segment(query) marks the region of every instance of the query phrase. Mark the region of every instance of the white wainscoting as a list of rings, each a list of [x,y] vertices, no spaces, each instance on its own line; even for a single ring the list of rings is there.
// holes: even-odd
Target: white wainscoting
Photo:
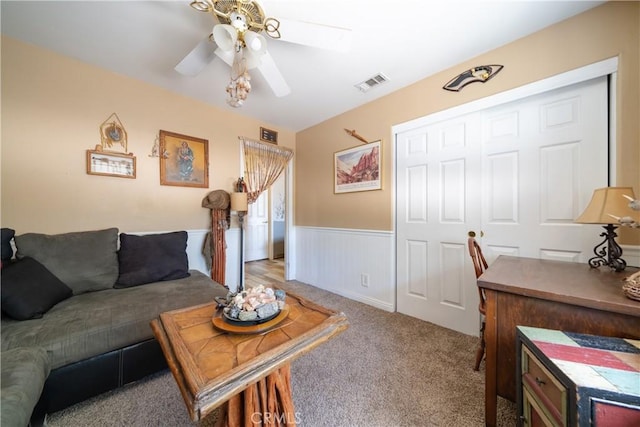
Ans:
[[[202,251],[206,235],[210,230],[188,230],[187,251],[186,249],[189,263],[189,269],[194,270],[198,270],[208,275],[210,274],[210,270],[207,266],[205,258]]]
[[[235,291],[238,285],[240,277],[239,271],[240,265],[240,229],[236,227],[227,230],[225,234],[225,241],[227,246],[226,255],[225,284],[230,290]]]
[[[295,268],[297,280],[360,302],[391,312],[395,311],[395,263],[394,236],[392,232],[310,227],[295,227],[296,264]],[[363,275],[368,275],[368,286],[362,286]]]
[[[395,269],[395,238],[393,232],[311,227],[295,227],[295,264],[294,269],[297,280],[357,301],[391,312],[395,311],[396,306]],[[225,283],[231,290],[235,290],[239,279],[239,229],[235,227],[226,231],[225,239],[227,245],[226,260]],[[187,230],[188,235],[187,250],[190,269],[198,270],[209,275],[202,249],[206,235],[210,230]],[[623,257],[629,266],[640,266],[640,246],[622,245]],[[368,287],[362,286],[362,274],[368,275]],[[141,232],[132,234],[154,234],[160,232]]]

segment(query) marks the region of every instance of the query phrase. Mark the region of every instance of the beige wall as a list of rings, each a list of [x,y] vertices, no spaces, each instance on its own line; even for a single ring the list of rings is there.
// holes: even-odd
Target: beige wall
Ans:
[[[615,56],[619,57],[617,101],[617,185],[635,186],[636,195],[640,197],[640,89],[639,85],[640,27],[640,2],[610,2],[532,35],[472,59],[387,96],[298,133],[296,137],[297,148],[296,169],[296,225],[377,230],[392,230],[393,196],[391,169],[391,127],[395,125],[555,75]],[[383,190],[334,195],[332,170],[333,152],[360,144],[344,132],[343,128],[353,129],[369,140],[383,138]],[[471,67],[484,64],[502,64],[506,67],[495,78],[484,84],[471,84],[458,93],[443,90],[442,86],[454,76]]]
[[[617,103],[617,160],[619,185],[632,185],[640,197],[640,85],[640,2],[611,2],[530,36],[467,61],[397,92],[296,134],[225,110],[221,110],[149,85],[84,64],[74,60],[3,37],[2,41],[1,224],[19,232],[34,231],[49,233],[117,226],[123,231],[149,231],[208,228],[208,210],[200,207],[200,201],[209,191],[222,188],[228,191],[239,172],[238,135],[257,138],[259,127],[265,126],[279,130],[279,144],[295,148],[295,225],[379,230],[392,230],[393,195],[391,169],[391,129],[393,125],[472,101],[614,56],[619,56]],[[147,157],[160,128],[209,140],[210,189],[159,186],[159,159]],[[366,139],[383,139],[383,190],[333,195],[333,152],[357,145],[358,141],[347,135],[343,128],[355,129]],[[99,143],[99,126],[113,111],[119,115],[129,135],[129,150],[137,156],[137,180],[92,176],[85,173],[85,151]],[[444,91],[441,86],[454,75],[476,64],[498,63],[506,65],[500,74],[486,84],[471,84],[458,93]]]
[[[233,182],[240,174],[239,135],[258,139],[260,125],[278,130],[279,144],[295,149],[295,133],[232,112],[215,108],[138,81],[84,64],[66,57],[3,37],[2,41],[1,226],[13,228],[19,233],[28,232],[56,233],[117,226],[121,231],[165,231],[209,228],[209,210],[201,207],[201,199],[214,189],[231,191]],[[159,184],[159,159],[149,157],[155,139],[161,129],[209,140],[209,189],[165,186]],[[86,175],[85,151],[100,143],[99,126],[115,111],[128,132],[128,150],[137,157],[137,179]]]

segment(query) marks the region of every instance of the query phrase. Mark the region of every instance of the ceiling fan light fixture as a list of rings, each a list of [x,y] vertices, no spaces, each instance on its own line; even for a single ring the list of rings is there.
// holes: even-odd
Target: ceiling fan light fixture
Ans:
[[[212,10],[222,24],[233,24],[233,22],[238,15],[243,19],[247,29],[255,31],[262,31],[264,27],[265,14],[258,2],[254,0],[206,0],[212,2]]]
[[[242,14],[236,12],[232,12],[230,18],[230,23],[237,31],[242,33],[246,31],[247,31],[248,27],[246,19]]]
[[[207,1],[203,0],[195,0],[190,3],[191,7],[196,10],[200,12],[210,12],[214,9],[211,3]]]
[[[193,76],[200,72],[215,55],[232,67],[239,68],[240,60],[244,69],[243,73],[231,72],[231,80],[227,88],[230,98],[227,103],[235,107],[241,106],[250,88],[248,70],[256,67],[277,98],[290,94],[291,90],[267,49],[265,37],[282,40],[286,42],[342,52],[348,51],[350,44],[351,30],[332,26],[266,17],[259,0],[191,0],[190,6],[197,11],[210,12],[217,23],[213,28],[208,38],[199,43],[175,68],[179,73]],[[284,34],[279,31],[282,26]]]
[[[280,39],[281,35],[279,31],[280,23],[280,21],[274,18],[267,18],[264,23],[264,29],[265,31],[271,38],[276,39]]]
[[[242,106],[248,95],[251,90],[250,78],[251,78],[247,70],[247,62],[243,54],[242,49],[240,49],[234,57],[231,73],[231,79],[226,88],[226,92],[228,93],[227,104],[235,108],[238,108]]]
[[[266,50],[266,39],[261,35],[252,31],[247,31],[244,35],[244,39],[246,47],[255,53],[263,54]]]
[[[244,35],[243,39],[245,47],[243,50],[244,57],[246,61],[246,69],[252,69],[258,67],[261,63],[261,58],[266,52],[266,41],[264,37],[252,31],[247,31]]]
[[[238,34],[234,27],[230,25],[226,24],[217,24],[213,29],[213,37],[215,42],[222,50],[226,51],[230,51],[234,49],[237,43],[238,38]]]

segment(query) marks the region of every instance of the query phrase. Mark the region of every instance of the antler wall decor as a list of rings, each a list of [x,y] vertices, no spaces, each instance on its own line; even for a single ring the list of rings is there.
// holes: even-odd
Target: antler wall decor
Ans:
[[[443,86],[443,89],[456,92],[461,90],[465,86],[470,83],[476,82],[480,82],[484,83],[493,77],[503,69],[503,65],[481,65],[470,69],[460,74]]]
[[[349,130],[345,128],[346,129],[344,129],[346,133],[355,138],[366,144],[370,143],[363,137],[357,133],[356,132],[355,130]]]

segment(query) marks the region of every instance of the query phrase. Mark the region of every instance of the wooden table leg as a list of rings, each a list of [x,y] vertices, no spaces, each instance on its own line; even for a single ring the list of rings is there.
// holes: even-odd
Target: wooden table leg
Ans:
[[[497,422],[497,326],[497,292],[492,290],[485,289],[486,301],[485,332],[484,330],[486,347],[485,378],[485,422],[486,426],[495,427]]]
[[[260,426],[296,426],[296,415],[292,395],[290,380],[290,365],[287,364],[256,383],[249,386],[243,391],[229,399],[223,407],[217,425],[223,427],[234,427],[243,426],[247,427]]]

